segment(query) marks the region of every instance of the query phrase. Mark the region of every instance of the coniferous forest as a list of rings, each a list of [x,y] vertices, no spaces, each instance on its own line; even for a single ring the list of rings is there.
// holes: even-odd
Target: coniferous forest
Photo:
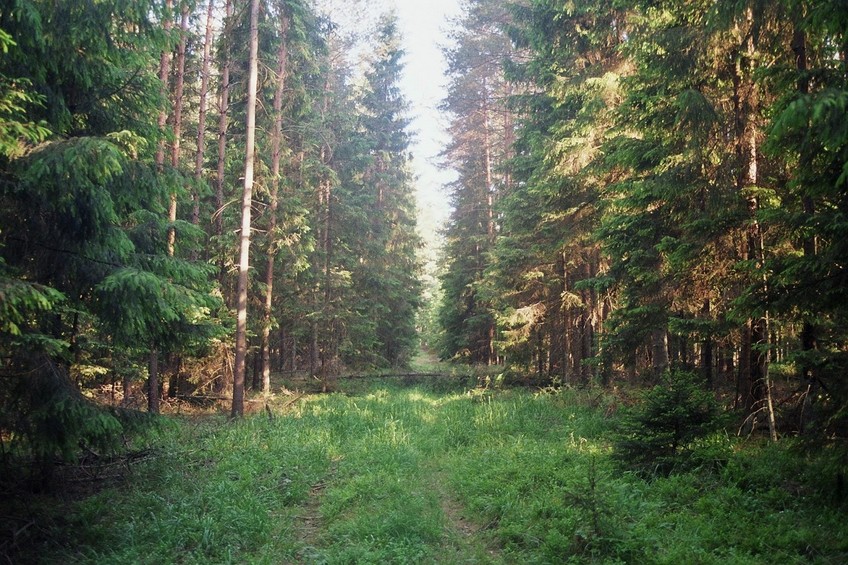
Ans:
[[[437,239],[419,229],[409,101],[401,87],[406,49],[396,12],[387,8],[356,35],[338,22],[356,18],[332,3],[309,0],[0,0],[0,499],[0,553],[8,562],[513,563],[838,563],[848,559],[848,8],[844,0],[464,0],[442,47],[447,66],[441,110],[449,137],[439,164],[456,175],[444,190],[452,210]],[[427,265],[424,250],[440,240],[438,265]]]

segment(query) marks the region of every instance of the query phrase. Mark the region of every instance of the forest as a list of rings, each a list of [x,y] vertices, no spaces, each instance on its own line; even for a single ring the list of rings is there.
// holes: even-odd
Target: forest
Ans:
[[[845,0],[462,0],[441,47],[447,67],[440,111],[448,131],[439,166],[455,174],[443,189],[451,214],[437,235],[421,233],[409,95],[403,90],[405,39],[395,9],[326,0],[0,0],[0,508],[0,556],[10,563],[101,562],[156,563],[839,563],[848,560],[848,9]]]

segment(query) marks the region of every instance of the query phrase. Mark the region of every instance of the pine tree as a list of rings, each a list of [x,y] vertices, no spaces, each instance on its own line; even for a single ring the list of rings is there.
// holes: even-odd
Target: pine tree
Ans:
[[[782,5],[785,11],[774,18],[791,23],[791,29],[772,39],[769,51],[778,55],[765,84],[783,95],[776,98],[770,113],[774,117],[768,127],[765,151],[785,164],[783,185],[778,188],[776,205],[768,210],[767,219],[778,226],[789,242],[787,253],[774,253],[763,265],[769,284],[764,293],[775,315],[784,318],[790,332],[797,328],[791,358],[797,361],[799,375],[805,392],[801,430],[810,431],[814,422],[822,428],[827,420],[821,412],[835,414],[848,396],[842,372],[845,360],[839,345],[847,338],[844,330],[846,275],[840,257],[844,257],[848,226],[843,220],[848,157],[848,143],[842,114],[848,95],[846,68],[848,58],[848,19],[837,2],[808,2],[800,0]],[[832,425],[838,425],[841,418],[833,418]]]

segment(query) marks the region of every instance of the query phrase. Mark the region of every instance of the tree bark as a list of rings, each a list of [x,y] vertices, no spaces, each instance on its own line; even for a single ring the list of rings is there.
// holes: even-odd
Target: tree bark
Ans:
[[[259,0],[251,0],[250,7],[249,74],[248,78],[246,130],[246,146],[244,184],[242,203],[242,217],[239,250],[239,271],[237,289],[237,311],[235,365],[234,372],[232,418],[243,416],[244,405],[245,364],[247,349],[247,301],[252,197],[254,178],[256,108],[258,63],[258,22]]]
[[[160,410],[159,387],[159,373],[158,364],[159,355],[156,348],[152,347],[149,357],[148,366],[148,413],[158,414]]]
[[[229,98],[230,51],[226,34],[233,12],[232,0],[226,0],[225,12],[223,68],[221,70],[221,87],[219,103],[218,140],[218,154],[215,197],[216,209],[214,216],[214,233],[220,239],[223,235],[223,210],[225,198],[225,180],[226,146],[228,128]],[[222,287],[225,273],[224,260],[222,256],[219,260],[219,281]]]
[[[794,14],[795,26],[791,46],[796,58],[797,84],[797,91],[803,96],[808,95],[810,90],[810,78],[808,74],[808,59],[806,35],[800,25],[803,14],[799,5],[798,13]],[[806,423],[811,419],[813,409],[812,401],[817,392],[818,382],[813,365],[806,356],[800,366],[801,378],[805,380],[807,384],[801,427],[802,433],[806,427]],[[802,353],[807,354],[816,350],[818,346],[818,329],[815,324],[813,315],[809,314],[804,316],[800,337]],[[804,257],[810,259],[817,254],[817,241],[815,235],[806,235],[803,240],[802,245]],[[811,196],[805,193],[802,197],[802,207],[807,220],[811,222],[816,213],[815,202]],[[801,146],[799,167],[803,172],[810,169],[812,158],[810,148]]]
[[[755,24],[753,10],[749,7],[746,11],[744,42],[744,61],[741,50],[737,58],[736,70],[733,82],[736,119],[736,152],[740,168],[740,176],[737,183],[747,206],[748,222],[743,241],[744,249],[743,258],[756,261],[757,268],[762,269],[765,262],[765,254],[763,234],[757,218],[759,202],[755,189],[759,181],[758,161],[759,157],[758,126],[757,115],[760,103],[754,75],[757,51],[753,29]],[[761,316],[752,317],[746,324],[740,361],[740,379],[744,377],[746,381],[743,390],[745,408],[750,411],[766,408],[771,436],[776,439],[773,406],[768,378],[768,312]]]
[[[669,364],[668,330],[664,327],[652,329],[651,338],[651,355],[653,372],[655,377],[659,376],[668,368]]]
[[[280,180],[280,169],[282,149],[282,124],[283,120],[282,107],[286,75],[287,60],[288,59],[286,37],[288,30],[288,24],[285,14],[281,15],[280,30],[281,37],[278,56],[277,80],[273,105],[274,113],[274,120],[272,134],[272,153],[270,198],[269,213],[267,261],[265,279],[265,295],[261,341],[262,381],[262,389],[264,394],[270,394],[270,372],[271,366],[270,343],[270,335],[272,323],[272,317],[274,274],[276,243],[275,233],[277,225],[278,195]]]
[[[148,364],[148,410],[153,413],[159,413],[158,352],[154,343],[150,350]],[[161,173],[164,167],[166,138],[165,133],[168,116],[168,110],[164,108],[160,111],[157,122],[160,136],[155,159],[157,171]],[[161,90],[164,102],[168,100],[171,53],[169,49],[164,49],[161,54],[160,59],[159,76],[161,84]],[[170,17],[173,6],[172,0],[167,0],[165,18],[163,22],[163,27],[167,35],[172,30],[172,22]]]
[[[159,75],[163,100],[168,100],[171,51],[168,49],[164,49],[160,56]],[[163,167],[165,159],[165,129],[167,124],[168,114],[167,109],[163,108],[159,114],[157,124],[161,136],[158,145],[155,161],[159,170]],[[170,18],[173,6],[173,0],[166,0],[166,11],[165,18],[163,22],[163,28],[168,35],[172,28],[172,22]]]
[[[186,39],[188,27],[188,20],[189,12],[188,7],[185,3],[181,8],[180,37],[177,50],[177,71],[174,96],[174,116],[173,131],[174,139],[171,154],[171,164],[175,169],[179,167],[181,152],[182,118],[184,91]],[[170,196],[168,220],[171,224],[168,229],[167,242],[168,255],[173,256],[175,252],[176,232],[174,225],[177,218],[177,192],[173,190]]]
[[[494,193],[492,169],[492,155],[489,98],[486,78],[484,75],[482,86],[482,104],[484,139],[484,160],[485,184],[486,229],[489,251],[494,246],[495,238],[494,207]],[[491,365],[495,356],[494,348],[495,322],[492,318],[486,331],[485,358],[486,364]]]
[[[759,105],[756,88],[753,77],[756,51],[753,37],[750,32],[747,42],[748,73],[747,78],[749,91],[746,124],[743,143],[745,144],[745,188],[756,187],[759,181],[758,162],[759,151],[758,142],[758,131],[755,115]],[[749,392],[748,407],[752,408],[765,400],[768,389],[766,385],[768,356],[764,349],[768,346],[767,314],[751,320],[751,343],[752,347],[748,388]],[[750,221],[747,234],[748,257],[756,260],[758,267],[762,268],[764,261],[763,237],[757,217],[759,202],[757,195],[749,194],[747,198]],[[753,15],[750,7],[747,14],[749,26],[753,23]]]
[[[711,391],[714,387],[713,367],[714,345],[712,335],[704,335],[701,347],[701,369],[704,381]],[[704,300],[701,311],[701,319],[708,320],[711,314],[711,300],[708,298]]]
[[[205,143],[208,91],[211,55],[211,46],[213,38],[213,24],[214,0],[209,0],[207,9],[204,40],[200,90],[199,95],[197,149],[195,161],[195,181],[199,185],[203,177],[203,169],[205,158]],[[199,225],[200,219],[200,201],[196,187],[192,194],[193,205],[191,218],[194,225]]]

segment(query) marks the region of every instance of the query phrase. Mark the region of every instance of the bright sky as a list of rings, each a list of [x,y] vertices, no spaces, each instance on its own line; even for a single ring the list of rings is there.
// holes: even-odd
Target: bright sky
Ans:
[[[453,178],[452,172],[439,170],[437,157],[448,141],[445,121],[438,111],[438,106],[445,95],[445,62],[440,48],[448,43],[445,34],[449,27],[449,20],[460,14],[460,0],[394,0],[399,20],[406,57],[405,75],[402,87],[411,106],[410,117],[412,121],[411,128],[415,134],[413,153],[420,206],[419,223],[424,230],[431,230],[438,226],[446,219],[449,209],[446,195],[442,187]]]

